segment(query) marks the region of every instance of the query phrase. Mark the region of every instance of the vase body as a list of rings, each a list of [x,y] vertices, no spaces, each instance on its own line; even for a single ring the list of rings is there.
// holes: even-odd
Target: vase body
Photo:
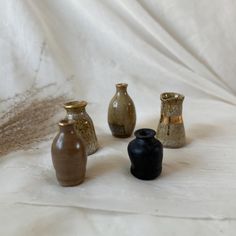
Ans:
[[[84,181],[86,169],[87,158],[83,142],[77,135],[74,128],[74,123],[67,120],[63,120],[59,122],[60,131],[54,139],[51,148],[51,153],[52,157],[53,165],[55,169],[58,182],[63,186],[73,186],[78,185]]]
[[[141,129],[134,132],[136,137],[136,138],[129,143],[128,148],[128,152],[131,163],[131,167],[130,170],[133,175],[138,178],[144,180],[150,180],[154,179],[160,175],[162,170],[163,150],[162,143],[155,138],[156,131],[149,129]]]
[[[117,137],[122,138],[130,137],[132,134],[135,127],[136,121],[136,115],[135,106],[132,100],[128,94],[127,91],[127,87],[128,85],[124,83],[119,83],[121,84],[116,84],[116,93],[110,102],[108,110],[108,123],[113,136]]]
[[[77,135],[83,139],[85,146],[87,156],[88,155],[90,155],[96,152],[98,148],[98,143],[97,138],[92,120],[86,111],[85,106],[86,108],[87,102],[83,101],[73,101],[64,104],[64,108],[65,108],[67,112],[66,119],[75,121],[75,128]]]
[[[161,103],[161,115],[157,130],[157,134],[156,136],[162,143],[164,147],[171,148],[178,148],[184,146],[185,142],[185,132],[183,120],[182,115],[182,106],[184,98],[184,96],[180,94],[176,93],[164,93],[160,95]]]

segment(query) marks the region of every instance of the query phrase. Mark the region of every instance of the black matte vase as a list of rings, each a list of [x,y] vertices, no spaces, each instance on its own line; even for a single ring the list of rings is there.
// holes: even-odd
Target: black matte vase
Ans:
[[[163,147],[160,141],[155,138],[156,133],[154,130],[145,128],[146,129],[140,129],[134,132],[136,138],[129,143],[128,148],[128,152],[131,162],[131,166],[130,170],[133,175],[137,178],[144,180],[150,180],[154,179],[160,175],[162,170]]]

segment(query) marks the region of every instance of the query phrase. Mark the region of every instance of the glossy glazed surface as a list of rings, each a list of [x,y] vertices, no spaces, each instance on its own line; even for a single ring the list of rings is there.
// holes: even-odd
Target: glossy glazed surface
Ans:
[[[128,94],[127,91],[127,87],[128,85],[124,83],[121,83],[116,85],[116,93],[110,102],[108,110],[108,123],[113,136],[117,137],[122,138],[130,137],[132,134],[135,127],[136,121],[136,115],[135,106],[132,100]]]
[[[60,131],[54,139],[51,148],[51,152],[53,164],[56,171],[56,175],[59,183],[63,186],[74,186],[79,184],[83,182],[85,177],[87,158],[84,145],[82,140],[78,137],[74,129],[74,122],[70,122],[65,120],[59,123]]]

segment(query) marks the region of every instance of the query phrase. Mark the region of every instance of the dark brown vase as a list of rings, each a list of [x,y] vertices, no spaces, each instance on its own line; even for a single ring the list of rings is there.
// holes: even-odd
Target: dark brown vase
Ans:
[[[51,152],[53,164],[55,169],[58,182],[63,186],[73,186],[78,185],[84,181],[86,169],[87,157],[83,141],[77,136],[74,127],[74,121],[64,120],[59,121],[59,128],[60,128],[59,132],[53,141],[51,148]]]

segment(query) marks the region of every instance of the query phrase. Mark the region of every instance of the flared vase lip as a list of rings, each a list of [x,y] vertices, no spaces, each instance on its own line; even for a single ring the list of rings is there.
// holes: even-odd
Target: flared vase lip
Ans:
[[[176,100],[174,101],[178,100],[183,101],[185,97],[185,96],[179,93],[173,92],[163,92],[165,93],[161,93],[160,97],[161,101],[165,102],[166,101],[171,101]]]
[[[136,137],[137,138],[143,139],[147,138],[151,138],[155,136],[156,135],[156,131],[152,130],[154,129],[146,128],[141,128],[143,129],[139,129],[134,132],[134,134]]]
[[[65,119],[63,119],[58,122],[59,127],[73,126],[76,122],[73,120]]]
[[[116,86],[116,88],[127,88],[128,86],[128,84],[126,83],[117,83]]]
[[[83,100],[79,101],[75,101],[77,100],[73,101],[70,101],[65,103],[64,106],[65,109],[71,109],[82,108],[86,106],[87,104],[87,102]]]

